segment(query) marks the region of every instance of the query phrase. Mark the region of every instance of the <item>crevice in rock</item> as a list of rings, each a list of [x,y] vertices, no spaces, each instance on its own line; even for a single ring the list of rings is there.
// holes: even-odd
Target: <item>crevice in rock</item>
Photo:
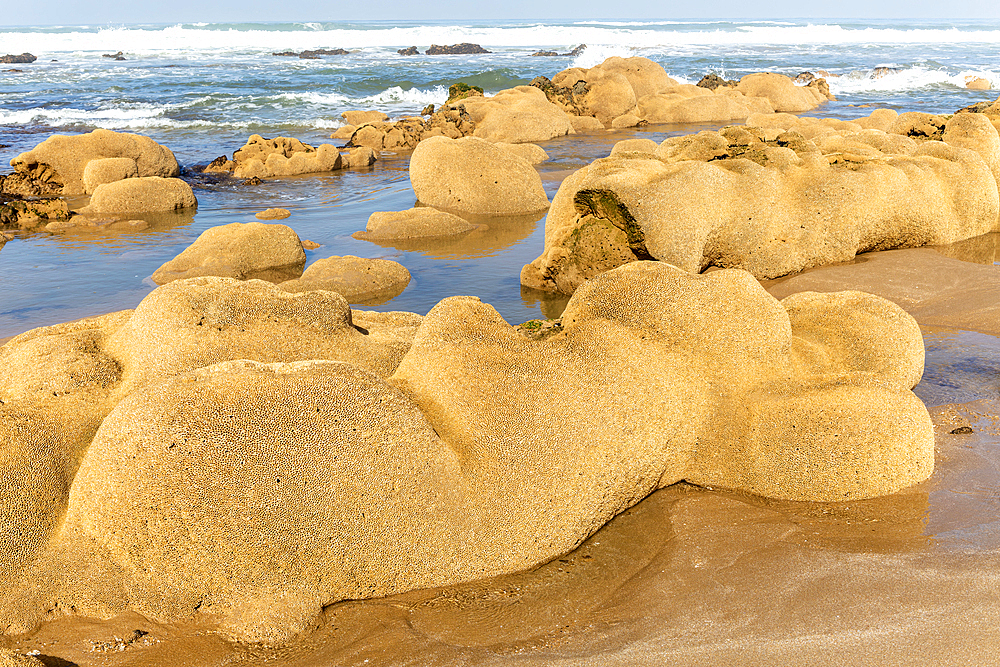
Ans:
[[[590,215],[610,222],[626,234],[630,250],[640,260],[653,260],[646,247],[643,230],[625,205],[621,202],[613,191],[596,189],[585,189],[577,192],[574,198],[574,205],[578,213],[582,216]]]

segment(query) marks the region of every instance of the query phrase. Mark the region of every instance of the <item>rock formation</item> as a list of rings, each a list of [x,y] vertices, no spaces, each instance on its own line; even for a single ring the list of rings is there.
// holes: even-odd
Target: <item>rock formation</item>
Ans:
[[[0,229],[32,229],[56,221],[69,219],[70,214],[66,202],[58,199],[28,200],[16,199],[5,199],[0,201]]]
[[[273,56],[296,57],[303,59],[318,59],[323,56],[336,55],[334,56],[349,55],[350,51],[340,48],[328,49],[306,50],[299,52],[290,51],[276,52],[272,53]]]
[[[744,268],[759,278],[776,277],[817,265],[848,261],[862,251],[948,243],[998,230],[997,164],[1000,159],[1000,136],[984,114],[959,114],[940,125],[941,141],[927,139],[927,132],[936,137],[936,117],[900,115],[881,109],[868,118],[850,122],[772,114],[751,117],[750,122],[772,123],[778,127],[737,126],[665,140],[654,152],[623,152],[597,161],[565,179],[547,216],[544,253],[521,271],[522,284],[532,288],[570,293],[584,280],[628,261],[655,258],[696,273],[710,266]]]
[[[255,214],[255,218],[262,220],[274,220],[285,219],[291,216],[291,212],[287,209],[281,208],[269,208]]]
[[[83,214],[101,214],[124,215],[175,211],[180,209],[196,207],[197,203],[191,187],[180,178],[163,178],[156,175],[137,178],[129,178],[113,182],[100,184],[95,188],[89,204],[79,211]]]
[[[420,53],[416,46],[411,46],[411,47],[399,49],[397,52],[400,55],[409,56],[420,55]]]
[[[10,163],[17,173],[59,188],[59,195],[80,195],[86,193],[83,176],[89,161],[107,158],[127,158],[135,162],[135,174],[140,177],[155,176],[168,178],[178,176],[180,172],[176,159],[169,149],[144,136],[99,129],[87,134],[70,136],[64,135],[53,135],[31,150],[16,156]]]
[[[785,110],[811,109],[832,98],[824,79],[815,79],[807,87],[795,86],[790,78],[776,74],[752,74],[731,85],[719,85],[713,80],[697,86],[679,83],[668,76],[663,68],[649,59],[613,57],[590,69],[572,68],[562,71],[551,79],[537,76],[529,86],[520,86],[489,96],[463,83],[451,86],[447,103],[440,110],[426,109],[431,118],[409,117],[393,122],[372,122],[359,126],[349,124],[337,130],[333,137],[348,139],[347,146],[367,146],[377,151],[412,150],[422,139],[433,136],[459,137],[472,135],[495,142],[531,143],[579,132],[595,131],[608,127],[631,127],[645,123],[672,123],[719,122],[744,119],[753,114]]]
[[[825,82],[810,88],[796,87],[788,77],[777,74],[753,74],[743,77],[739,82],[725,81],[712,75],[703,78],[698,85],[681,84],[667,75],[663,68],[649,59],[639,57],[627,58],[613,57],[590,69],[570,68],[551,78],[551,89],[545,90],[552,101],[563,106],[567,112],[594,116],[606,126],[613,126],[615,119],[631,115],[651,123],[698,122],[718,122],[745,118],[752,113],[811,109],[830,99],[820,91]],[[629,126],[623,121],[619,121],[619,126]]]
[[[375,110],[353,110],[351,111],[342,112],[341,116],[347,124],[357,126],[370,123],[383,122],[388,120],[389,116],[382,112]]]
[[[285,224],[245,223],[235,223],[209,228],[202,233],[195,242],[174,258],[157,269],[152,277],[157,284],[163,285],[176,280],[201,276],[217,276],[243,280],[256,279],[279,282],[299,277],[302,273],[306,258],[300,239],[294,231]]]
[[[27,332],[0,348],[0,436],[7,445],[0,478],[0,626],[13,633],[29,630],[51,610],[107,618],[129,610],[166,622],[201,622],[243,641],[280,641],[307,629],[325,605],[525,570],[570,551],[614,516],[652,492],[680,480],[792,500],[856,500],[894,492],[930,476],[934,459],[932,426],[927,411],[909,390],[920,378],[924,351],[917,324],[895,305],[862,293],[805,294],[777,302],[746,272],[730,269],[698,277],[662,263],[643,262],[617,268],[583,285],[569,301],[559,330],[535,341],[521,335],[491,307],[470,296],[445,299],[425,316],[352,312],[341,295],[323,290],[291,294],[265,282],[203,277],[173,282],[154,291],[133,311]]]
[[[467,43],[461,43],[459,44],[441,46],[433,44],[426,50],[425,55],[458,55],[481,54],[489,54],[490,52],[477,44]]]
[[[212,173],[230,173],[237,178],[268,178],[289,176],[302,174],[330,172],[342,168],[342,157],[337,148],[330,144],[321,144],[318,148],[305,144],[295,138],[279,137],[268,139],[256,134],[250,136],[246,144],[234,153],[232,160],[227,160],[223,157],[212,162],[204,171]]]
[[[410,181],[419,201],[429,206],[459,212],[488,215],[517,215],[543,210],[549,204],[537,172],[531,164],[517,156],[477,137],[454,139],[443,137],[432,137],[421,142],[414,151],[409,164]]]
[[[85,194],[93,194],[98,186],[107,183],[111,183],[128,178],[134,178],[139,176],[136,162],[129,158],[99,158],[88,161],[84,167],[82,179]]]
[[[37,57],[29,53],[26,52],[19,55],[8,54],[0,57],[0,64],[30,64],[37,60]]]
[[[388,301],[402,293],[410,281],[410,275],[407,269],[397,262],[383,259],[370,259],[347,255],[330,257],[318,260],[309,266],[300,278],[280,283],[279,287],[285,291],[297,293],[316,290],[325,290],[335,292],[343,296],[350,304],[379,305]]]
[[[428,206],[396,212],[375,212],[369,217],[365,231],[355,232],[352,236],[360,240],[368,240],[372,241],[451,236],[461,235],[481,228],[484,226],[471,223],[456,215]]]

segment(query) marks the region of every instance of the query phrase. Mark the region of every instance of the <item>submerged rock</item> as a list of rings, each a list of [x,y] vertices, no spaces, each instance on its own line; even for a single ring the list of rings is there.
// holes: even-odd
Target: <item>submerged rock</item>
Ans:
[[[70,216],[67,204],[64,200],[56,199],[29,200],[15,199],[5,199],[0,201],[0,229],[30,229],[56,221],[68,220]]]
[[[369,217],[365,231],[355,232],[352,236],[357,239],[373,241],[450,236],[455,236],[479,229],[484,226],[471,223],[458,216],[429,206],[424,206],[397,212],[375,212]]]
[[[643,262],[621,267],[585,284],[569,301],[559,329],[537,341],[520,334],[491,307],[470,296],[445,299],[424,318],[406,313],[353,313],[342,296],[323,290],[291,294],[265,282],[196,277],[157,288],[131,313],[28,332],[0,348],[0,435],[7,444],[0,565],[0,625],[14,632],[30,629],[56,605],[86,617],[135,612],[167,622],[201,622],[242,641],[282,641],[309,628],[324,606],[529,569],[576,547],[606,522],[656,489],[681,480],[790,500],[852,501],[895,492],[930,476],[934,459],[932,426],[927,411],[909,390],[919,379],[924,355],[920,332],[914,320],[884,299],[859,293],[812,294],[776,301],[746,271],[728,270],[697,277],[663,263]]]
[[[285,219],[291,216],[291,212],[287,209],[281,208],[269,208],[255,214],[255,217],[261,220],[272,220]]]
[[[157,284],[162,285],[177,280],[201,276],[215,276],[233,278],[241,280],[260,279],[272,282],[280,282],[301,276],[306,258],[298,235],[287,225],[252,222],[247,224],[235,223],[209,228],[202,233],[196,241],[174,258],[157,269],[152,277]]]

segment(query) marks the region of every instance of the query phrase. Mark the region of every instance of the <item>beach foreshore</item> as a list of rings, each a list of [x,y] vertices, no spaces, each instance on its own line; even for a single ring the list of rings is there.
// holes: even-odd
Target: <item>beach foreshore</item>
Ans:
[[[304,237],[274,222],[291,259],[267,264],[257,223],[212,227],[154,276],[159,284],[137,306],[0,339],[0,409],[7,452],[0,601],[0,659],[30,664],[575,664],[788,664],[880,656],[881,664],[953,664],[992,657],[1000,542],[994,490],[1000,480],[996,326],[1000,137],[988,108],[955,116],[879,114],[851,121],[801,121],[771,107],[752,123],[647,144],[633,138],[556,184],[540,257],[520,274],[526,289],[561,291],[560,313],[518,328],[476,297],[446,297],[426,314],[353,309],[343,289],[309,287]],[[449,234],[488,247],[518,244],[550,199],[544,181],[524,156],[498,143],[519,121],[501,104],[469,116],[496,137],[423,137],[408,168],[417,200],[458,215],[459,233],[401,238],[435,254]],[[161,215],[195,207],[195,195],[169,150],[153,142],[133,151],[127,138],[94,133],[71,150],[42,145],[15,165],[37,183],[94,195],[64,217],[108,215],[124,221],[162,203]],[[254,159],[231,161],[267,178],[340,169],[337,150],[277,144]],[[576,131],[539,91],[507,95],[520,114],[540,108],[556,138]],[[635,79],[613,72],[632,88],[632,107],[600,112],[620,131],[646,84],[677,88],[640,67]],[[584,106],[602,110],[621,101],[605,90]],[[723,221],[699,228],[714,203]],[[67,233],[63,218],[44,225],[48,233]],[[109,180],[87,181],[96,160]],[[856,206],[847,223],[834,216],[846,203]],[[474,181],[468,194],[447,179]]]

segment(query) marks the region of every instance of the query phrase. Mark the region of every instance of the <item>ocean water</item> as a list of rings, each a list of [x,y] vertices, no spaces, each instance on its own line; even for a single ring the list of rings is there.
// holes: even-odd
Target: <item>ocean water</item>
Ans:
[[[572,66],[590,67],[613,55],[649,57],[676,79],[693,83],[709,72],[733,79],[758,70],[791,74],[822,69],[838,76],[827,79],[837,99],[810,114],[848,118],[869,114],[872,106],[945,113],[1000,94],[1000,21],[662,21],[563,21],[255,23],[100,26],[0,27],[0,54],[29,52],[39,57],[33,64],[0,66],[0,172],[12,158],[53,134],[80,133],[102,128],[146,134],[173,149],[199,199],[198,212],[156,220],[142,232],[20,235],[0,250],[0,339],[39,326],[135,306],[154,287],[148,276],[210,226],[253,220],[253,212],[279,205],[294,211],[286,223],[323,247],[309,253],[310,259],[346,254],[397,259],[409,268],[414,280],[402,295],[378,308],[425,312],[444,296],[471,293],[494,305],[510,323],[559,312],[560,300],[521,291],[518,278],[521,266],[541,253],[544,219],[501,222],[492,235],[473,244],[429,247],[383,247],[350,238],[374,211],[407,209],[415,200],[407,178],[407,155],[386,155],[372,170],[271,181],[257,188],[213,184],[197,177],[190,168],[239,148],[250,134],[294,136],[312,144],[328,141],[347,109],[379,109],[395,117],[419,113],[428,103],[444,103],[450,83],[463,80],[493,93]],[[550,198],[566,174],[606,154],[615,141],[637,134],[655,139],[700,128],[660,125],[628,131],[562,138],[543,145],[553,158],[539,167]],[[397,48],[475,42],[493,53],[473,56],[399,56]],[[352,53],[313,60],[274,56],[273,51],[344,48]],[[539,49],[566,52],[583,42],[589,46],[577,57],[531,57]],[[971,76],[990,80],[995,90],[971,91],[964,86]],[[886,76],[872,76],[876,68],[893,68]],[[122,51],[126,61],[102,57]]]

